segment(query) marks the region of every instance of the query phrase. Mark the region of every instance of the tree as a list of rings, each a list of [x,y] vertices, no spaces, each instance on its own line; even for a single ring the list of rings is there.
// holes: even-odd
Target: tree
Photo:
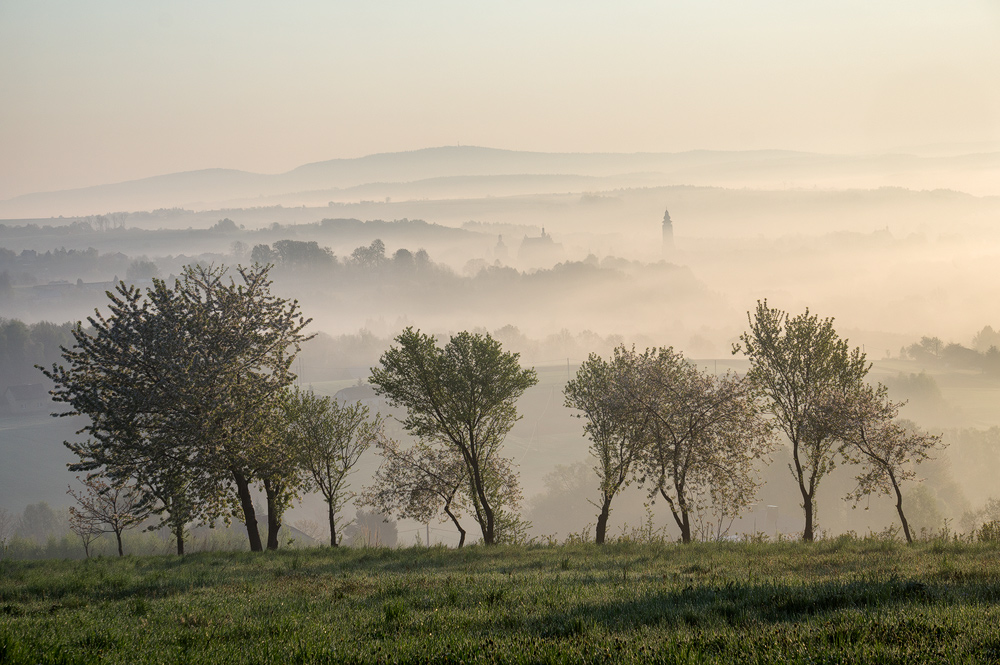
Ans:
[[[398,532],[396,523],[389,520],[387,516],[377,511],[368,512],[358,507],[354,520],[344,529],[347,545],[354,547],[383,547],[392,548],[396,546],[398,541]]]
[[[44,500],[38,503],[26,506],[18,522],[17,529],[18,535],[32,539],[39,544],[44,543],[47,538],[65,529],[65,519],[67,515],[52,509]]]
[[[15,531],[17,521],[14,515],[5,509],[0,507],[0,559],[4,558],[6,554],[8,543]]]
[[[419,442],[407,449],[401,449],[396,441],[386,437],[377,443],[383,461],[376,473],[372,485],[363,492],[363,503],[375,507],[380,513],[427,523],[440,512],[444,513],[459,532],[459,549],[465,544],[466,532],[460,521],[462,509],[468,505],[467,492],[461,491],[469,487],[469,477],[464,459],[452,448],[435,447]]]
[[[145,257],[140,257],[129,264],[126,273],[126,279],[131,282],[145,280],[160,276],[160,272],[156,264]]]
[[[120,483],[110,483],[99,476],[95,475],[82,479],[83,489],[80,493],[71,487],[67,491],[76,501],[78,505],[70,507],[70,527],[83,539],[86,552],[89,557],[90,534],[111,533],[115,535],[119,557],[123,555],[122,533],[126,530],[137,526],[147,519],[151,513],[152,507],[151,496],[135,487]]]
[[[225,233],[234,232],[239,230],[239,228],[235,222],[227,217],[219,220],[210,228],[211,231]]]
[[[992,348],[996,348],[1000,347],[1000,332],[995,331],[991,326],[987,325],[973,337],[972,344],[972,348],[979,352],[984,353],[988,351]]]
[[[179,512],[170,519],[178,540],[178,553],[183,553],[183,525],[195,519],[209,521],[219,516],[229,504],[242,510],[252,551],[262,550],[250,488],[274,472],[267,455],[277,442],[264,425],[271,419],[283,390],[295,379],[289,368],[306,337],[301,331],[310,322],[300,314],[297,302],[271,296],[267,265],[238,270],[239,282],[227,276],[226,268],[188,266],[172,288],[158,278],[145,293],[122,282],[110,296],[110,313],[106,318],[98,310],[88,321],[90,330],[78,323],[73,332],[76,344],[62,354],[68,366],[55,364],[43,373],[55,382],[54,399],[72,407],[65,415],[87,415],[91,420],[79,433],[90,437],[83,443],[66,443],[81,459],[70,468],[75,471],[101,471],[114,483],[130,479],[161,501],[161,509]],[[227,495],[228,488],[235,488],[236,496]]]
[[[100,537],[104,532],[98,523],[83,513],[71,507],[69,514],[69,520],[68,524],[71,531],[75,534],[80,537],[85,551],[85,555],[89,560],[90,552],[90,547],[96,539]]]
[[[331,547],[338,547],[338,515],[346,503],[355,497],[347,485],[347,478],[355,471],[355,467],[362,454],[374,443],[385,441],[383,418],[379,413],[369,420],[369,408],[360,402],[342,406],[335,399],[296,389],[288,393],[285,400],[285,412],[288,448],[295,451],[299,465],[306,471],[307,487],[313,487],[319,490],[327,504]]]
[[[627,373],[634,367],[635,353],[620,346],[614,350],[611,361],[606,361],[596,354],[591,354],[564,388],[565,406],[582,411],[576,416],[585,418],[584,434],[591,439],[590,450],[599,463],[594,468],[600,481],[601,501],[596,527],[595,539],[597,544],[604,544],[613,497],[631,481],[633,468],[643,452],[643,413],[627,395],[625,383]]]
[[[316,241],[298,241],[285,239],[276,241],[273,246],[273,255],[276,263],[283,268],[306,270],[316,270],[336,265],[336,260],[330,248],[321,248]]]
[[[831,397],[829,409],[839,437],[845,444],[843,452],[846,459],[861,466],[861,472],[856,476],[857,486],[847,497],[857,503],[870,494],[895,494],[896,508],[907,543],[912,543],[912,536],[903,509],[903,499],[900,484],[916,478],[916,465],[929,458],[930,452],[940,444],[941,437],[920,432],[911,425],[897,420],[900,404],[889,400],[886,387],[880,384],[876,387],[866,386],[858,392],[849,394],[840,393]]]
[[[538,381],[534,369],[521,369],[518,354],[504,352],[500,344],[487,334],[457,333],[443,348],[437,346],[435,338],[407,328],[395,340],[397,344],[382,355],[379,367],[372,369],[371,384],[393,404],[405,407],[409,413],[403,422],[404,428],[428,444],[453,448],[464,460],[469,477],[471,498],[476,519],[482,531],[484,543],[490,545],[496,542],[498,521],[497,501],[504,494],[499,486],[517,475],[497,473],[503,466],[500,462],[500,451],[504,438],[519,418],[516,407],[517,398]]]
[[[624,394],[642,413],[642,481],[651,483],[650,498],[658,494],[668,505],[685,544],[692,541],[692,516],[711,509],[717,513],[720,527],[725,515],[735,516],[753,500],[757,486],[754,474],[755,463],[770,451],[773,439],[771,429],[758,410],[752,385],[732,374],[719,377],[704,373],[672,348],[653,349],[634,355],[623,381]]]
[[[846,340],[841,340],[834,329],[832,318],[820,319],[808,312],[792,317],[780,310],[768,308],[766,300],[758,303],[754,316],[748,312],[749,330],[741,335],[739,344],[734,345],[733,354],[744,352],[751,363],[747,378],[762,392],[776,425],[788,438],[791,444],[793,461],[790,469],[799,486],[805,518],[803,541],[813,541],[816,491],[824,476],[835,467],[840,445],[837,425],[824,416],[828,396],[836,391],[849,396],[860,391],[870,366],[860,349],[851,349]]]
[[[285,421],[283,405],[280,405],[271,418],[261,420],[256,424],[260,429],[259,436],[254,438],[257,448],[249,461],[253,476],[260,479],[260,483],[264,491],[267,510],[267,541],[266,546],[268,550],[277,550],[279,546],[278,536],[282,525],[284,513],[294,500],[299,497],[300,491],[308,487],[308,480],[300,463],[299,455]]]
[[[351,258],[355,264],[363,268],[368,269],[377,268],[385,264],[388,259],[385,255],[385,245],[380,239],[376,239],[367,247],[362,246],[355,249],[351,254]]]
[[[251,251],[251,262],[255,264],[264,265],[273,263],[278,257],[277,253],[273,251],[269,245],[265,244],[258,244],[253,247]]]

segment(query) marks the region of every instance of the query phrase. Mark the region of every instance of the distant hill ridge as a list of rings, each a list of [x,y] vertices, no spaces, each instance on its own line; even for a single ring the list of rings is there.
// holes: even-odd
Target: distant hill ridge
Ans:
[[[281,174],[262,174],[230,169],[206,169],[161,175],[123,182],[75,189],[27,194],[0,202],[0,218],[95,214],[116,210],[144,210],[175,207],[206,209],[229,202],[299,192],[355,188],[372,183],[406,183],[459,176],[510,176],[514,175],[604,177],[642,173],[659,175],[658,184],[721,184],[731,186],[754,186],[762,177],[780,183],[783,179],[826,178],[844,174],[920,171],[996,169],[1000,163],[1000,153],[991,153],[927,158],[910,155],[831,155],[780,150],[728,151],[699,150],[674,153],[553,153],[518,151],[472,146],[444,146],[403,152],[387,153],[310,163]]]

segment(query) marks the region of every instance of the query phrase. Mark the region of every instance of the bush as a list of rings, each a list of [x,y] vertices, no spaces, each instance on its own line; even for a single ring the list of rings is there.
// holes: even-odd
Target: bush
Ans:
[[[1000,520],[993,520],[983,524],[977,532],[977,538],[979,542],[1000,542]]]

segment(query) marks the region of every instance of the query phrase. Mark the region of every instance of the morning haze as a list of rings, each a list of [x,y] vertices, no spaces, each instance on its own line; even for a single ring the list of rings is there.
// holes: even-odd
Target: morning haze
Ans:
[[[17,0],[0,5],[0,313],[4,334],[0,443],[0,508],[19,514],[42,501],[63,510],[73,455],[61,445],[81,424],[48,418],[52,404],[31,402],[29,387],[44,380],[32,365],[60,362],[58,346],[73,344],[66,325],[105,308],[117,279],[145,288],[197,264],[216,267],[272,263],[273,291],[299,303],[315,335],[292,368],[301,387],[332,396],[363,381],[406,326],[436,335],[442,344],[459,331],[490,334],[539,373],[517,404],[521,414],[502,451],[520,470],[523,514],[532,537],[581,535],[594,523],[598,485],[580,421],[564,404],[563,389],[591,352],[607,357],[616,346],[674,347],[712,375],[748,371],[749,360],[732,352],[759,300],[794,315],[807,311],[835,319],[836,330],[875,362],[867,380],[884,383],[906,419],[941,437],[944,446],[919,468],[924,482],[907,488],[915,529],[978,528],[1000,494],[991,484],[1000,465],[1000,367],[997,363],[1000,233],[1000,11],[993,2],[923,3],[658,3],[517,3],[488,8],[459,2],[296,3],[294,7],[229,2],[150,5],[122,2],[42,4]],[[761,491],[730,534],[797,533],[801,500],[787,470],[791,455],[783,439],[756,471]],[[883,531],[897,519],[891,501],[880,496],[863,515],[844,501],[856,469],[846,464],[833,472],[818,493],[820,527],[828,533]],[[647,487],[632,486],[614,507],[611,533],[646,520]],[[285,522],[322,533],[325,506],[314,492],[292,508]],[[372,481],[381,459],[370,449],[351,480],[356,493]],[[408,545],[431,531],[402,519],[399,542]],[[676,537],[666,506],[656,502],[651,523]],[[435,522],[434,541],[457,544],[447,524]],[[409,443],[397,420],[388,433]],[[347,503],[348,522],[362,505]]]

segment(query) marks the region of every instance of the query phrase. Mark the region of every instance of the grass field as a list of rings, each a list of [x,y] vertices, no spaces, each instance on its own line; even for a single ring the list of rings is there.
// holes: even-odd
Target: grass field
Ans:
[[[31,562],[0,561],[0,663],[145,663],[558,662],[955,663],[1000,661],[1000,553],[998,545],[940,541],[907,546],[893,542],[844,538],[810,544],[794,543],[664,545],[621,542],[602,547],[586,544],[534,547],[302,550],[254,555],[247,553],[204,553],[190,556]]]

